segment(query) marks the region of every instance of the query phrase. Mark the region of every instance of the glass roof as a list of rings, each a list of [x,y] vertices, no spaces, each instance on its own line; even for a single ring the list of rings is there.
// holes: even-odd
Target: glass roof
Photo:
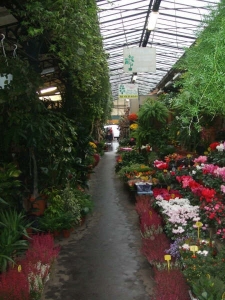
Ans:
[[[108,62],[110,74],[110,79],[113,97],[114,100],[118,99],[118,86],[121,82],[122,84],[131,83],[132,74],[123,72],[123,48],[140,47],[156,47],[156,73],[139,73],[136,82],[138,85],[140,95],[146,95],[151,93],[168,73],[180,57],[184,54],[185,48],[190,47],[195,41],[195,34],[199,27],[202,19],[208,12],[208,7],[215,7],[219,0],[204,1],[202,0],[141,0],[96,0],[99,11],[98,15],[101,33],[103,37],[104,49],[109,54]],[[155,5],[159,7],[159,15],[155,30],[147,33],[146,29],[148,18]]]

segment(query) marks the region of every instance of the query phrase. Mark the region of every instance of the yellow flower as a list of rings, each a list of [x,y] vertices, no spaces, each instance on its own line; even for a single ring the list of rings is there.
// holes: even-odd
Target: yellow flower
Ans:
[[[138,124],[134,123],[130,125],[130,129],[132,130],[136,130],[138,128]]]
[[[97,148],[96,144],[92,142],[89,142],[89,144],[92,148],[96,149],[94,148]]]

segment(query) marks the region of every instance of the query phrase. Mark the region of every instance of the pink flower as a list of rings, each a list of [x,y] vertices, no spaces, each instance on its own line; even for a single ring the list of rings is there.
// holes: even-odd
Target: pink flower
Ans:
[[[205,163],[207,160],[207,156],[199,156],[199,157],[194,159],[194,162],[197,163]]]
[[[155,167],[159,169],[168,169],[168,163],[162,162],[164,161],[155,160],[154,163]]]
[[[221,185],[221,190],[224,194],[225,192],[225,185]]]

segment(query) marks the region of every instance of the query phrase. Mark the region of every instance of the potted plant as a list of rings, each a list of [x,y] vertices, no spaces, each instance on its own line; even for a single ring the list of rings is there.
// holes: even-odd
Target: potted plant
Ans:
[[[0,212],[0,233],[1,231],[0,238],[0,272],[4,272],[7,270],[9,262],[14,262],[14,258],[25,251],[28,247],[28,241],[21,238],[24,236],[28,237],[26,229],[32,225],[26,220],[26,216],[22,212],[18,213],[13,209],[6,209]]]

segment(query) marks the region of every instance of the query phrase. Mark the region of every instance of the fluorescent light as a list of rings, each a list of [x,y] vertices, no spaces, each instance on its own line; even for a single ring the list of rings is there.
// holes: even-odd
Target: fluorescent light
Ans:
[[[50,68],[43,69],[41,73],[41,75],[43,75],[50,74],[55,72],[55,68],[54,67],[50,67]]]
[[[44,100],[57,101],[61,101],[62,99],[61,95],[50,95],[52,96],[47,96],[39,97],[40,100]]]
[[[177,73],[173,78],[173,80],[175,80],[182,75],[180,74],[182,73]]]
[[[49,93],[53,91],[57,90],[57,87],[49,87],[45,89],[43,89],[39,92],[42,94]]]
[[[171,85],[172,85],[173,82],[172,81],[168,81],[165,85],[165,87],[167,87]]]
[[[150,14],[150,16],[148,22],[147,29],[151,31],[155,29],[158,17],[159,16],[159,12],[152,11]]]
[[[157,93],[157,95],[162,94],[164,92],[161,88]]]

